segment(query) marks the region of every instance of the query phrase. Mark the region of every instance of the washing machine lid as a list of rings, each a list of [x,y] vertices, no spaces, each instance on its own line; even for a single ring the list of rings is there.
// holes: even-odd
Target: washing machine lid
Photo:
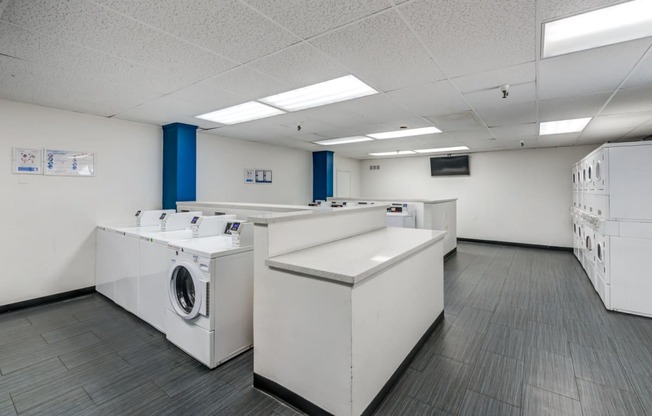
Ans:
[[[182,241],[192,239],[192,229],[187,229],[185,230],[181,230],[161,232],[162,231],[154,232],[147,232],[142,234],[141,237],[148,239],[156,243],[167,245],[167,244],[178,241]]]
[[[168,291],[169,299],[173,308],[178,315],[184,319],[189,320],[193,319],[201,315],[208,316],[209,311],[208,306],[209,302],[208,295],[209,283],[200,279],[200,274],[196,266],[191,263],[182,262],[174,264],[170,271]]]
[[[253,250],[253,246],[234,246],[232,236],[215,236],[205,237],[173,242],[169,244],[170,248],[201,257],[210,258],[215,258]]]
[[[121,232],[128,236],[139,238],[145,234],[155,232],[160,230],[160,226],[156,225],[155,226],[137,227],[127,227],[121,228],[119,227],[115,228],[116,231]]]

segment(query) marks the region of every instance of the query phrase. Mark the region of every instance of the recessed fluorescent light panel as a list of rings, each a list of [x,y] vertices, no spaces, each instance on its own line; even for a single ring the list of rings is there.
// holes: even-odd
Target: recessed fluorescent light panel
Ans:
[[[384,156],[403,155],[413,154],[416,152],[408,150],[404,150],[406,151],[395,151],[385,152],[373,153],[369,153],[370,156]]]
[[[635,0],[632,1],[566,18],[544,24],[543,58],[569,53],[652,36],[652,0]]]
[[[363,142],[368,141],[372,141],[373,139],[363,136],[355,136],[353,137],[348,137],[322,140],[314,142],[315,144],[324,145],[334,145],[352,143]]]
[[[454,147],[439,148],[425,149],[420,149],[414,151],[417,153],[431,153],[444,152],[459,151],[464,150],[468,150],[470,149],[466,146],[458,146]]]
[[[540,123],[539,131],[539,135],[550,135],[555,134],[570,133],[581,132],[586,126],[592,118],[588,117],[589,118],[583,118],[566,120],[545,122]]]
[[[429,134],[441,133],[441,131],[435,127],[424,127],[426,128],[406,129],[390,132],[376,133],[367,135],[375,139],[387,139],[405,137],[409,137],[422,135]]]
[[[260,99],[260,101],[288,111],[295,111],[324,105],[343,101],[361,97],[378,93],[378,92],[352,75],[349,75],[339,78],[271,96]]]
[[[277,115],[286,113],[283,111],[254,101],[223,109],[197,116],[195,117],[202,119],[229,125],[245,122]]]

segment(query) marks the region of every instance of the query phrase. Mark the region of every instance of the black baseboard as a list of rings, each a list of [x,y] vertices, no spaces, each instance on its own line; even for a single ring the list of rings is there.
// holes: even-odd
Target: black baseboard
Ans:
[[[544,249],[562,251],[573,251],[573,247],[565,247],[544,245],[530,244],[525,243],[509,242],[489,240],[474,239],[466,238],[459,238],[458,236],[457,241],[466,242],[487,244],[500,245],[510,246],[523,248],[527,248]]]
[[[90,287],[88,287],[70,291],[46,296],[28,300],[10,304],[0,305],[0,314],[18,310],[27,308],[70,299],[94,293],[96,292],[94,285]]]
[[[444,255],[444,260],[448,260],[451,256],[455,255],[457,251],[457,247],[456,247]]]
[[[298,410],[312,416],[332,416],[332,414],[306,399],[283,386],[258,374],[254,373],[253,386],[258,389],[267,393],[277,398]],[[431,325],[405,358],[390,378],[381,389],[362,414],[364,416],[371,415],[380,405],[391,389],[401,376],[405,372],[420,349],[430,336],[444,319],[444,312],[442,312]]]

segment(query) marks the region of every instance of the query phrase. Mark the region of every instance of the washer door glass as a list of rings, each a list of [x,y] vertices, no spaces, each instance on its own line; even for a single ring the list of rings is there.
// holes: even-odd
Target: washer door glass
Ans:
[[[591,164],[588,168],[588,178],[589,182],[591,180],[592,172],[592,167]]]
[[[595,173],[594,171],[595,179],[597,180],[601,180],[602,173],[601,170],[602,162],[600,161],[598,161],[595,166]]]
[[[597,255],[598,259],[602,262],[603,260],[603,255],[602,244],[598,244],[597,247]]]
[[[172,278],[173,279],[172,286],[174,290],[174,299],[179,307],[188,314],[191,313],[195,305],[196,290],[191,273],[183,266],[179,266],[175,268]]]

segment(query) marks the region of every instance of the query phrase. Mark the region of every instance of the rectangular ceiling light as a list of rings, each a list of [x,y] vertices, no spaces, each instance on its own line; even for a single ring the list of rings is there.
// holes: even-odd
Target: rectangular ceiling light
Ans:
[[[544,58],[599,47],[646,37],[652,36],[652,0],[635,0],[632,1],[550,22],[544,24],[544,39],[542,55]]]
[[[539,131],[539,135],[550,135],[555,134],[570,133],[581,132],[586,126],[592,118],[588,117],[589,118],[584,118],[564,120],[557,121],[543,122],[540,123]]]
[[[470,149],[466,146],[458,146],[454,147],[439,148],[425,149],[420,149],[414,151],[417,153],[431,153],[444,152],[459,151],[464,150],[468,150]]]
[[[375,139],[387,139],[405,137],[417,136],[421,135],[430,134],[441,133],[441,131],[435,127],[424,127],[426,128],[406,129],[390,132],[376,133],[367,135]]]
[[[323,145],[336,145],[341,144],[354,143],[368,141],[372,141],[373,139],[363,136],[354,136],[352,137],[348,137],[322,140],[313,142],[316,144]]]
[[[416,152],[408,150],[404,150],[406,151],[396,151],[384,152],[374,153],[370,153],[367,155],[374,156],[384,156],[403,155],[413,154]]]
[[[230,125],[273,116],[286,113],[283,111],[254,101],[253,101],[204,114],[195,117],[198,118],[224,124]]]
[[[275,95],[263,98],[258,101],[260,101],[288,111],[295,111],[324,105],[343,101],[361,97],[378,93],[378,92],[352,75],[342,77]]]

